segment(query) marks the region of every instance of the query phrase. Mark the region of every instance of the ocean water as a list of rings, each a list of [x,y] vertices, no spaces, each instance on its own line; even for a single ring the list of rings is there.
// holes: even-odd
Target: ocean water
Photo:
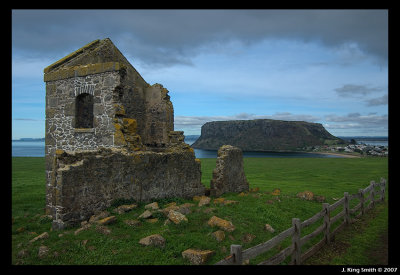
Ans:
[[[45,142],[43,141],[12,141],[12,156],[15,157],[44,157],[45,155]]]
[[[12,157],[45,157],[45,141],[12,141]],[[243,157],[264,157],[287,158],[340,158],[343,156],[338,156],[326,154],[305,153],[299,152],[243,152]],[[210,150],[194,149],[196,158],[217,158],[217,150]],[[370,138],[366,139],[362,139],[355,139],[359,143],[364,143],[369,145],[382,146],[388,146],[388,141],[381,138],[376,140]],[[185,139],[185,142],[190,145],[197,139]]]

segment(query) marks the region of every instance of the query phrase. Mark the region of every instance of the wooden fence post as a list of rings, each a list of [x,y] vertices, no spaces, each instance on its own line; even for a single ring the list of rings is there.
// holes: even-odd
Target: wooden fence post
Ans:
[[[296,265],[299,265],[301,260],[300,261],[301,257],[300,236],[300,219],[296,218],[294,218],[292,219],[292,223],[294,230],[294,232],[292,236],[292,244],[294,248],[293,254],[292,255],[292,263]]]
[[[349,204],[349,194],[348,192],[344,192],[344,199],[345,197],[344,204],[344,209],[345,213],[344,220],[345,224],[348,225],[350,221],[350,217]]]
[[[371,191],[370,191],[371,207],[372,208],[374,207],[375,203],[374,196],[375,198],[375,181],[371,181],[370,184],[371,185],[372,185]]]
[[[380,201],[383,202],[384,202],[385,198],[386,181],[384,178],[383,178],[381,178],[380,183],[380,191],[381,189],[380,196]]]
[[[325,209],[324,219],[324,223],[325,227],[324,234],[325,241],[328,245],[330,242],[330,214],[329,203],[322,203],[324,211]]]
[[[230,252],[234,259],[234,264],[237,265],[241,265],[243,260],[242,255],[242,246],[240,245],[231,245]]]
[[[361,215],[364,215],[365,211],[364,202],[365,200],[364,195],[364,191],[363,189],[359,189],[359,197],[361,205],[360,206],[360,211]]]

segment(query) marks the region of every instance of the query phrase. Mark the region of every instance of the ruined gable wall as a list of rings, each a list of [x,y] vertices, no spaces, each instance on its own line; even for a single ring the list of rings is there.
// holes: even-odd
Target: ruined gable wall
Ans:
[[[136,71],[132,66],[128,66],[121,70],[121,74],[120,84],[117,88],[114,94],[114,102],[121,106],[121,112],[116,116],[134,119],[136,120],[137,128],[136,130],[138,135],[144,140],[145,134],[145,128],[147,116],[146,115],[147,113],[145,97],[145,89],[149,86],[143,79]]]
[[[113,100],[113,93],[115,89],[119,84],[120,75],[115,71],[58,80],[46,82],[46,125],[45,142],[47,186],[49,184],[52,167],[53,157],[57,149],[68,150],[95,150],[101,147],[114,147],[114,134],[115,128],[113,122],[115,112],[115,108]],[[93,95],[93,128],[85,129],[81,129],[75,128],[75,103],[76,96],[82,93],[87,93]],[[52,200],[51,195],[47,191],[47,204],[52,206]]]
[[[172,103],[168,94],[168,90],[160,84],[155,84],[150,86],[145,90],[146,108],[146,114],[145,137],[144,143],[152,146],[163,147],[168,143],[168,138],[169,132],[174,130],[174,112]]]

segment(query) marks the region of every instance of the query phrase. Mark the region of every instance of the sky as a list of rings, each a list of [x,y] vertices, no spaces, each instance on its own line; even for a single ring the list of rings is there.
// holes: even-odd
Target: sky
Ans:
[[[45,137],[45,84],[43,80],[43,69],[56,61],[94,40],[109,38],[149,84],[159,83],[168,89],[174,107],[175,129],[184,131],[186,135],[199,135],[202,125],[208,121],[229,120],[272,119],[321,123],[334,136],[388,136],[388,10],[234,10],[220,10],[12,10],[12,139],[31,137],[40,138]]]

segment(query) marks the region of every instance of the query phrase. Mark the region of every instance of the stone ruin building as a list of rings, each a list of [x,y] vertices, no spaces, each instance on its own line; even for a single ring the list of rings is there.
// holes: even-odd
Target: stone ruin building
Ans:
[[[196,195],[205,195],[205,188],[201,182],[201,168],[200,160],[195,158],[194,150],[184,142],[183,131],[174,131],[174,115],[173,106],[166,88],[159,84],[149,85],[114,45],[109,38],[92,42],[52,64],[44,69],[44,80],[46,84],[46,123],[45,146],[46,170],[46,214],[53,216],[53,229],[60,229],[78,224],[98,212],[108,207],[117,199],[124,199],[144,202],[156,199],[176,197],[191,198]]]

